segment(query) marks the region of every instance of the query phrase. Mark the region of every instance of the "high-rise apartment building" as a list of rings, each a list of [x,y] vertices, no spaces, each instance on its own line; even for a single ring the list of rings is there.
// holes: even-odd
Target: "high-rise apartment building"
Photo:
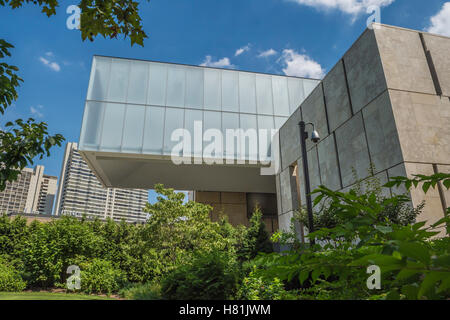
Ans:
[[[67,143],[61,173],[61,181],[59,186],[55,211],[56,215],[69,215],[80,216],[84,214],[90,217],[98,217],[102,219],[111,218],[115,220],[119,220],[124,219],[129,222],[144,221],[146,217],[142,210],[148,200],[148,190],[138,189],[130,189],[106,188],[102,186],[95,175],[89,168],[87,164],[78,152],[76,143]]]
[[[44,173],[44,166],[37,165],[34,169],[30,168],[24,168],[16,181],[7,184],[6,189],[2,192],[0,192],[0,213],[26,213],[51,214],[57,187],[57,177],[46,175]]]

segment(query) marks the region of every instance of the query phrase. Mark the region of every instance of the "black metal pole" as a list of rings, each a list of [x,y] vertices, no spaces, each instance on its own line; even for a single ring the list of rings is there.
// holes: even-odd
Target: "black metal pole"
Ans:
[[[309,228],[309,233],[315,232],[314,231],[313,218],[312,205],[310,185],[309,173],[307,156],[306,145],[306,141],[308,138],[308,134],[305,129],[306,125],[304,121],[300,121],[299,125],[300,127],[300,135],[302,154],[303,169],[304,179],[306,198],[306,203],[308,216]],[[312,246],[315,242],[314,239],[310,239]]]

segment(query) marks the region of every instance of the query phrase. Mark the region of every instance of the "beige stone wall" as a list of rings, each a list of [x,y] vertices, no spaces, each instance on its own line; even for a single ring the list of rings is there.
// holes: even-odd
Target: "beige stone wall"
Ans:
[[[210,205],[213,209],[210,214],[212,221],[217,221],[224,215],[228,216],[229,222],[235,226],[241,225],[248,226],[249,224],[249,220],[247,216],[247,208],[246,193],[242,192],[219,192],[195,191],[194,200],[197,202]],[[266,226],[266,229],[270,234],[278,230],[278,221],[277,217],[268,217],[264,216],[263,220]]]
[[[298,121],[313,122],[322,139],[315,145],[307,141],[307,152],[312,189],[322,184],[334,190],[348,191],[356,183],[355,172],[358,179],[368,179],[370,166],[375,165],[375,176],[383,183],[393,176],[411,176],[415,174],[434,174],[433,164],[441,172],[450,172],[450,46],[450,38],[446,38],[390,26],[381,26],[373,30],[367,29],[323,79],[280,130],[280,147],[281,169],[276,181],[280,229],[288,228],[293,211],[305,203],[302,162],[300,151]],[[449,206],[450,192],[445,190],[441,198],[439,190],[430,190],[426,195],[420,190],[411,190],[412,204],[417,205],[424,201],[426,205],[420,220],[434,222],[444,215],[443,201]],[[290,168],[296,163],[299,167],[300,205],[293,195],[297,193],[297,186],[292,182]],[[385,196],[407,191],[401,188],[384,189]],[[284,137],[290,138],[289,144],[283,141]]]

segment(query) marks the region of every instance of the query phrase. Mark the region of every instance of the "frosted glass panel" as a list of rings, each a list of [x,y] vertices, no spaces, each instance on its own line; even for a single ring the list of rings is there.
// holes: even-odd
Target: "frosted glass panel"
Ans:
[[[219,112],[204,111],[204,128],[205,132],[207,129],[216,129],[221,130],[221,113]]]
[[[87,147],[96,148],[99,144],[100,135],[101,131],[101,127],[105,103],[95,102],[91,101],[86,103],[86,107],[85,107],[83,123],[80,141],[83,147]]]
[[[108,101],[115,102],[125,102],[127,93],[130,68],[130,61],[122,59],[112,59],[110,75],[109,87],[108,92]]]
[[[125,112],[125,104],[107,103],[105,107],[101,143],[101,149],[105,151],[120,151],[122,136],[123,127]]]
[[[264,161],[265,160],[270,159],[271,155],[271,139],[272,129],[274,129],[274,117],[270,116],[257,116],[258,124],[258,130],[259,152],[259,159]],[[265,138],[265,144],[261,139]]]
[[[239,129],[239,114],[235,113],[227,113],[223,112],[222,115],[222,120],[224,143],[223,147],[225,151],[224,152],[225,158],[234,159],[236,158],[238,145],[238,138],[233,137],[234,141],[231,145],[231,139],[226,138],[227,136],[227,129],[232,130]],[[225,145],[228,141],[229,146]]]
[[[203,111],[197,110],[192,110],[186,109],[185,112],[184,128],[189,131],[190,136],[191,140],[191,153],[189,153],[185,149],[185,155],[193,154],[196,156],[202,156],[202,144],[203,138],[202,134],[203,122]],[[198,140],[194,141],[195,132],[194,129],[194,125],[196,121],[201,122],[197,125],[200,131]],[[187,139],[186,135],[184,139]]]
[[[209,129],[214,129],[219,130],[222,136],[221,115],[221,112],[204,111],[204,135],[209,133],[205,132]],[[223,153],[223,138],[222,140],[222,145],[220,150],[220,140],[214,153],[209,153],[203,156],[209,159],[210,155],[214,157],[222,157]],[[207,146],[214,142],[214,137],[208,141],[204,141],[203,146],[203,152],[208,151]],[[210,131],[211,135],[213,133]],[[222,138],[224,137],[217,137]],[[213,136],[216,137],[216,135]]]
[[[239,73],[234,71],[222,71],[222,111],[230,111],[239,112]]]
[[[153,63],[150,66],[149,82],[147,102],[152,105],[157,105],[164,106],[166,103],[165,99],[166,95],[167,73],[167,66],[161,64]]]
[[[258,133],[257,128],[257,119],[256,115],[240,114],[240,126],[244,131],[244,136],[241,137],[241,143],[245,149],[245,153],[239,153],[241,159],[244,158],[250,160],[257,160],[258,158],[257,137]]]
[[[124,130],[123,138],[122,143],[122,150],[128,152],[140,152],[142,147],[143,135],[144,124],[145,116],[145,106],[131,105],[127,105],[126,110]]]
[[[240,112],[252,113],[256,113],[256,109],[255,86],[255,75],[250,73],[244,73],[240,72],[239,75],[239,92]]]
[[[318,84],[318,81],[303,80],[303,84],[304,88],[305,98],[309,96],[309,95]]]
[[[288,91],[288,87],[287,78],[283,77],[279,77],[273,76],[272,79],[273,94],[274,108],[274,115],[290,116],[290,111]]]
[[[288,118],[279,117],[275,117],[275,127],[276,129],[280,129],[284,124],[287,120]]]
[[[164,154],[170,155],[174,146],[178,144],[182,140],[178,141],[171,141],[171,136],[174,131],[181,128],[184,128],[184,109],[166,108],[165,120],[164,139]]]
[[[164,120],[165,108],[161,107],[155,107],[151,106],[146,108],[145,125],[144,138],[143,151],[148,153],[155,154],[162,154],[163,139],[164,127]]]
[[[268,114],[273,115],[273,106],[272,89],[271,76],[256,75],[256,89],[257,105],[257,109],[259,114]]]
[[[139,61],[132,61],[130,69],[130,76],[127,97],[127,103],[145,104],[147,100],[148,76],[149,67],[148,69],[148,63]]]
[[[186,68],[186,107],[201,109],[203,109],[203,69],[197,68]]]
[[[111,58],[98,57],[94,57],[93,66],[88,93],[88,100],[106,100],[107,96],[107,92],[109,81],[110,66],[111,62]]]
[[[289,99],[290,103],[290,114],[291,114],[298,108],[305,98],[304,93],[303,85],[301,80],[293,78],[288,78]]]
[[[167,98],[167,106],[184,107],[185,93],[185,83],[186,81],[185,68],[172,66],[168,68]]]
[[[205,109],[212,110],[221,110],[221,77],[220,70],[208,69],[204,69],[204,74],[205,80],[204,84],[205,92]]]

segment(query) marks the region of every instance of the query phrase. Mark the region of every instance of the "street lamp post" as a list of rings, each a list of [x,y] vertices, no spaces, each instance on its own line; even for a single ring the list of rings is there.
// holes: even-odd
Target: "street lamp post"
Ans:
[[[306,145],[306,141],[308,138],[308,133],[306,130],[306,125],[311,124],[313,129],[311,135],[311,141],[316,144],[320,139],[319,134],[314,129],[314,124],[310,123],[306,123],[303,121],[299,121],[300,131],[300,137],[302,153],[303,171],[304,175],[304,179],[306,198],[306,203],[308,216],[309,232],[310,233],[314,232],[313,218],[312,205],[309,173],[307,156]],[[315,242],[314,239],[311,239],[312,246]]]

